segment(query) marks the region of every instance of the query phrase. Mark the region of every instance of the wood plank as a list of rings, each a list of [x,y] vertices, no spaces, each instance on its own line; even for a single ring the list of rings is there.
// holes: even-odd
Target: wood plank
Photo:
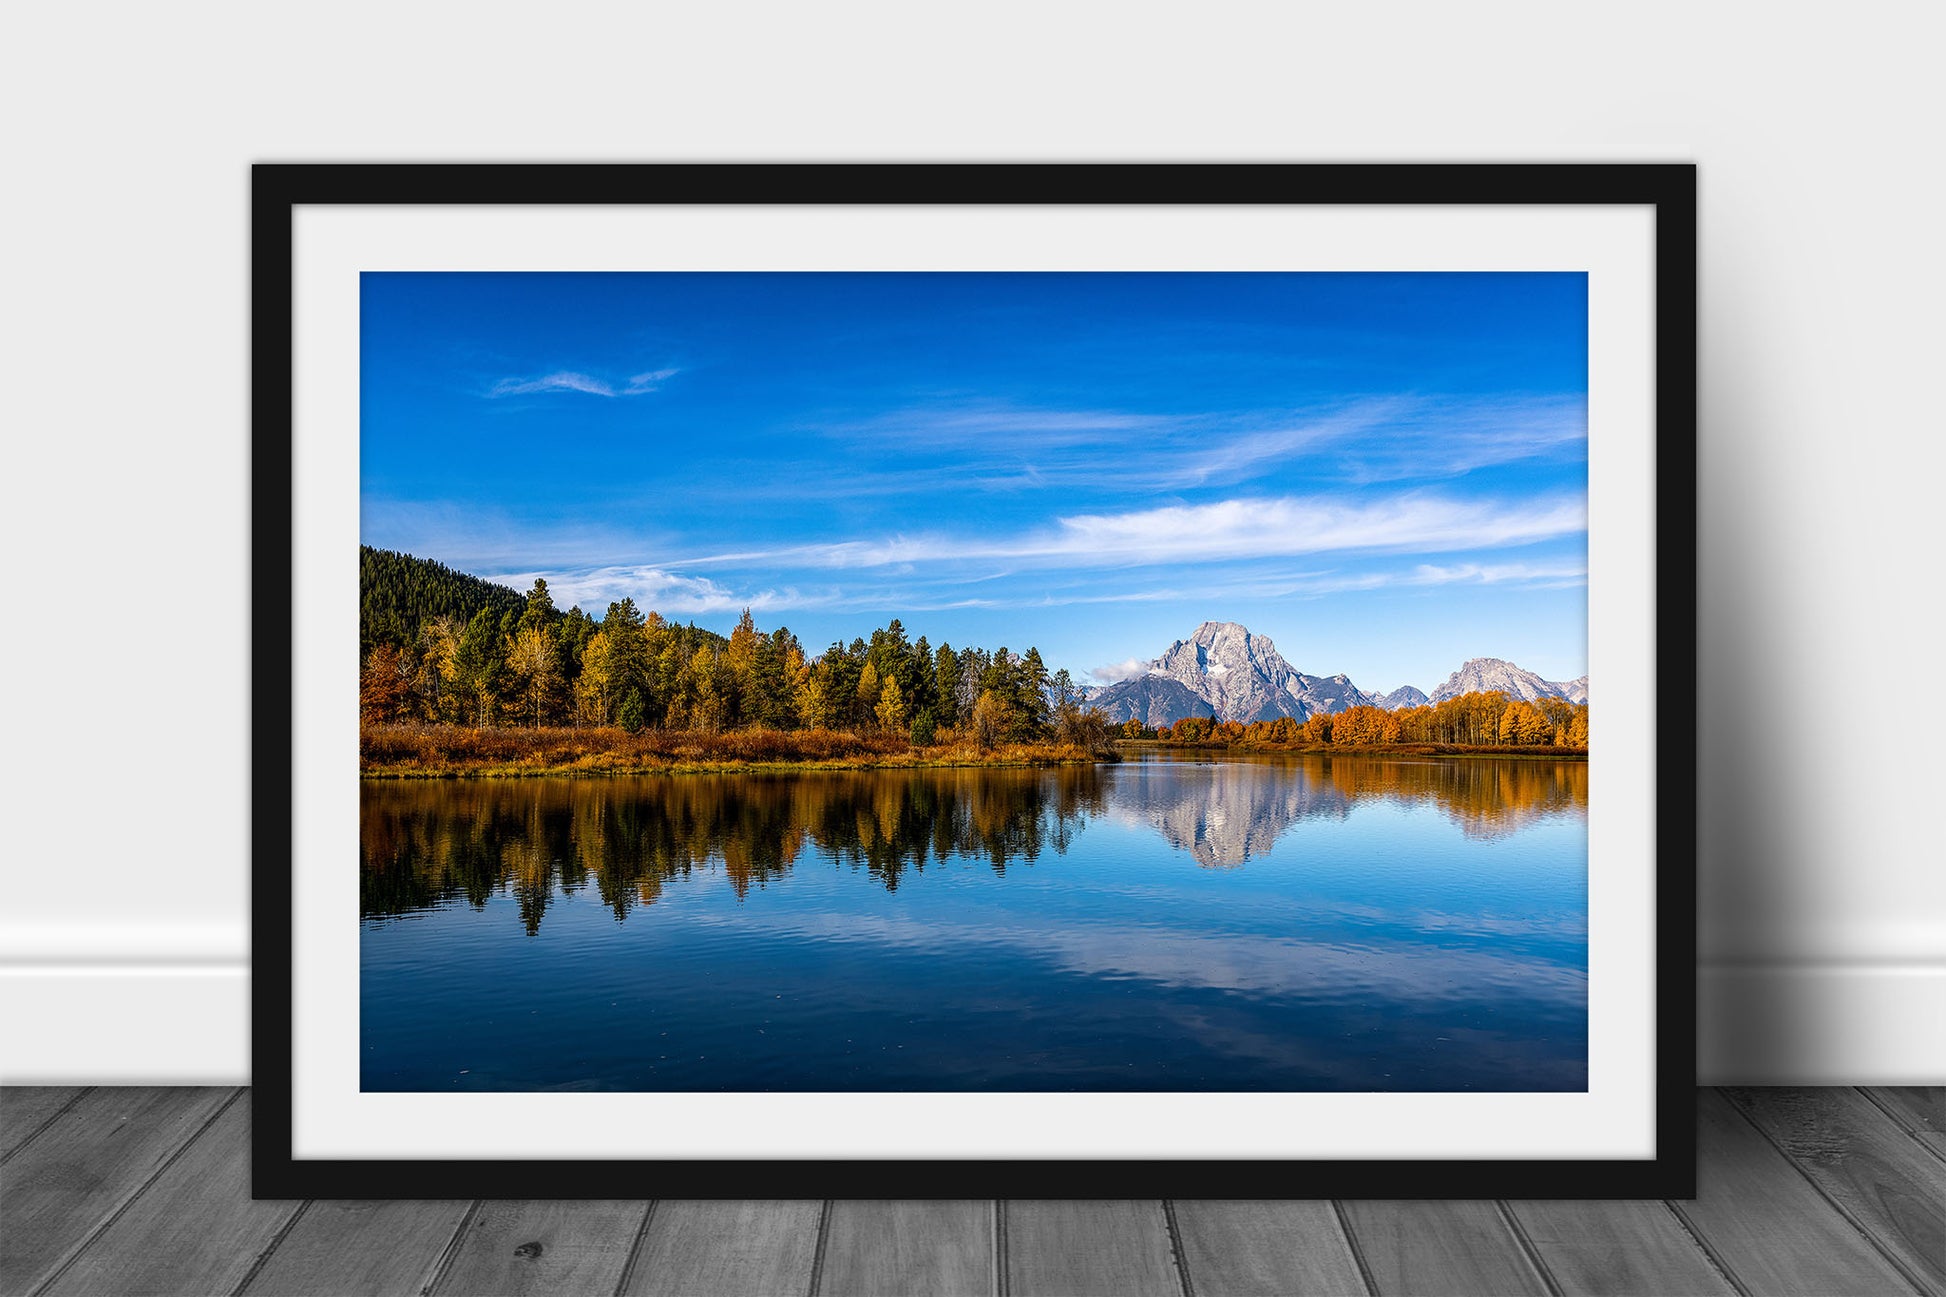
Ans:
[[[1832,1200],[1925,1292],[1946,1294],[1946,1166],[1923,1150],[1879,1108],[1857,1090],[1842,1088],[1738,1089],[1725,1093]]]
[[[1722,1094],[1707,1090],[1698,1093],[1698,1197],[1672,1205],[1744,1289],[1771,1297],[1880,1297],[1913,1292],[1913,1288],[1879,1253]]]
[[[1025,1200],[1004,1203],[1002,1224],[1008,1293],[1013,1297],[1179,1297],[1181,1287],[1162,1203],[1158,1200],[1043,1201]]]
[[[649,1201],[502,1201],[482,1203],[463,1232],[454,1255],[434,1292],[464,1297],[609,1297],[616,1290],[651,1203]]]
[[[1946,1158],[1946,1086],[1906,1086],[1902,1087],[1868,1087],[1865,1092],[1880,1106],[1887,1111],[1922,1144],[1942,1158]]]
[[[430,1284],[472,1205],[465,1200],[318,1200],[306,1203],[302,1214],[242,1291],[252,1297],[373,1297],[379,1294],[418,1294]]]
[[[249,1187],[250,1097],[247,1092],[213,1121],[44,1291],[46,1297],[93,1297],[105,1293],[179,1294],[190,1297],[232,1292],[302,1204],[288,1201],[252,1201]]]
[[[1336,1210],[1330,1202],[1292,1201],[1176,1201],[1173,1206],[1191,1290],[1199,1297],[1345,1297],[1368,1292]]]
[[[102,1087],[89,1092],[8,1160],[4,1172],[7,1228],[0,1232],[0,1293],[30,1292],[61,1266],[104,1220],[128,1202],[238,1091],[233,1089],[166,1087]]]
[[[849,1200],[832,1202],[828,1218],[819,1297],[986,1297],[994,1291],[994,1203],[986,1200],[936,1201]]]
[[[1548,1288],[1494,1202],[1471,1200],[1372,1201],[1347,1201],[1341,1204],[1355,1245],[1366,1264],[1376,1291],[1384,1297],[1439,1296],[1452,1293],[1547,1296]]]
[[[1671,1293],[1691,1297],[1734,1297],[1736,1290],[1663,1201],[1526,1201],[1509,1202],[1508,1207],[1565,1297],[1668,1297]]]
[[[0,1087],[0,1161],[9,1156],[63,1109],[85,1092],[85,1087]]]
[[[623,1291],[625,1297],[801,1297],[810,1290],[823,1205],[817,1201],[748,1200],[726,1201],[678,1201],[657,1202]]]

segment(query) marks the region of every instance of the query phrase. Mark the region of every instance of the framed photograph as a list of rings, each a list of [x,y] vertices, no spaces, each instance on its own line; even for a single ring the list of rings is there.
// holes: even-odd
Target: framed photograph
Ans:
[[[261,166],[254,173],[254,1171],[258,1197],[829,1197],[1234,1197],[1238,1185],[1294,1197],[1687,1197],[1693,1192],[1695,174],[1689,165]]]

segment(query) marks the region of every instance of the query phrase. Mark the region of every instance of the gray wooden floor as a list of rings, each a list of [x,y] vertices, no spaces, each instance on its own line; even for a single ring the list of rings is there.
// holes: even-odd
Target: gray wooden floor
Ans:
[[[983,1201],[251,1202],[247,1192],[248,1090],[158,1088],[0,1089],[0,1295],[237,1294],[679,1295],[683,1297],[969,1294],[1219,1297],[1229,1294],[1804,1294],[1816,1297],[1946,1294],[1946,1088],[1701,1091],[1699,1197],[1683,1202],[1437,1201]]]

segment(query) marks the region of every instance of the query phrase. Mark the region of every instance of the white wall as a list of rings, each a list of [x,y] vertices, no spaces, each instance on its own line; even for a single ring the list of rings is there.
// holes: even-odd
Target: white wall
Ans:
[[[254,160],[1101,159],[1158,160],[1697,160],[1702,186],[1702,1064],[1709,1081],[1946,1080],[1946,868],[1934,829],[1946,782],[1941,742],[1905,747],[1884,724],[1939,728],[1942,419],[1936,368],[1946,345],[1938,51],[1946,25],[1939,5],[1865,5],[1802,27],[1757,5],[1197,7],[1119,4],[934,6],[400,5],[25,6],[12,12],[0,107],[6,130],[3,251],[6,602],[4,759],[9,830],[0,862],[0,1078],[238,1080],[247,1077],[247,164]]]

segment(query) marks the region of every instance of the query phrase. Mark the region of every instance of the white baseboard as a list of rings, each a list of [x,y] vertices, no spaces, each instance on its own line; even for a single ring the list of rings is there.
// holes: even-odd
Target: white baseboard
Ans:
[[[1716,1085],[1946,1084],[1946,964],[1704,965],[1699,971],[1698,1070],[1701,1083]]]
[[[0,967],[0,1084],[248,1084],[250,979],[246,965],[221,963],[102,966],[57,965]],[[1946,966],[1721,965],[1699,971],[1699,1080],[1707,1085],[1946,1084]]]
[[[243,1084],[250,1078],[250,978],[245,963],[93,966],[56,965],[0,967],[0,1084]]]

